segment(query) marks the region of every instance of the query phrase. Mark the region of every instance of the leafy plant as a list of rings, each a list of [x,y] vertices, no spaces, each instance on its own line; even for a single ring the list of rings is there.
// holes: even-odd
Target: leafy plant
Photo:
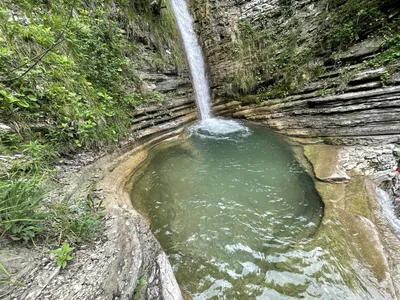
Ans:
[[[41,211],[41,201],[46,197],[38,185],[38,179],[26,179],[22,178],[18,179],[12,177],[6,180],[0,181],[0,230],[1,234],[7,234],[14,240],[22,240],[27,241],[32,239],[45,230],[42,224],[42,222],[48,214]]]
[[[56,249],[51,251],[51,253],[56,255],[57,257],[57,265],[64,269],[67,265],[69,261],[71,261],[74,257],[72,254],[73,250],[75,249],[74,247],[70,247],[69,243],[66,241],[64,241],[61,247],[62,248]]]
[[[136,71],[138,67],[156,67],[160,69],[180,69],[185,63],[170,5],[160,16],[154,17],[147,2],[142,0],[136,1],[119,0],[102,2],[96,0],[92,3],[83,1],[41,0],[3,0],[0,10],[0,113],[2,123],[13,124],[14,133],[5,133],[0,136],[0,153],[13,159],[1,161],[0,182],[0,233],[17,240],[28,240],[40,237],[52,243],[61,239],[75,243],[89,240],[96,236],[102,227],[102,215],[98,208],[93,206],[90,199],[81,199],[76,201],[56,200],[45,204],[42,182],[49,175],[57,158],[85,149],[95,149],[117,143],[130,132],[132,112],[134,108],[149,102],[164,101],[162,94],[141,92],[142,81]],[[36,64],[37,58],[54,43],[64,29],[63,40],[54,47]],[[75,2],[74,12],[68,27],[64,28],[67,13]],[[6,81],[23,74],[31,66],[35,67],[16,81]],[[153,53],[148,57],[149,48]]]

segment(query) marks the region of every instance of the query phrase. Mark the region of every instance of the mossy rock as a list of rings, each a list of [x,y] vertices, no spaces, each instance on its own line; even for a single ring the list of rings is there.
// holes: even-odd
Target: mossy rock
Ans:
[[[341,275],[349,287],[359,286],[359,281],[353,270],[361,268],[363,275],[367,278],[375,278],[380,282],[386,279],[388,267],[377,228],[371,221],[372,215],[369,203],[371,195],[367,191],[365,177],[354,175],[349,182],[341,184],[317,181],[315,183],[316,188],[325,206],[323,220],[316,234],[313,244],[327,250],[341,271]],[[315,173],[320,176],[326,176],[336,168],[339,148],[327,145],[305,145],[304,154],[313,166]]]

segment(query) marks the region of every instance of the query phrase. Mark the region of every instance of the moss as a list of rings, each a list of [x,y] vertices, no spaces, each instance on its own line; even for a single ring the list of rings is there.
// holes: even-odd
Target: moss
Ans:
[[[346,139],[334,137],[321,137],[321,139],[325,144],[330,145],[340,145],[344,144],[345,140]]]
[[[346,184],[333,184],[321,182],[316,182],[315,184],[318,192],[325,205],[325,215],[329,216],[332,210],[341,209],[345,209],[345,190]]]
[[[302,43],[301,38],[301,26],[295,16],[288,20],[288,23],[283,31],[280,29],[279,24],[273,21],[259,21],[262,23],[256,26],[252,24],[244,22],[239,24],[239,36],[235,41],[228,54],[232,59],[239,63],[238,69],[232,78],[226,79],[225,89],[230,95],[254,93],[262,94],[264,98],[272,98],[285,96],[294,91],[319,74],[320,69],[308,63],[309,53],[301,48]],[[252,65],[249,61],[255,62]]]
[[[371,223],[368,223],[361,219],[356,214],[348,217],[343,225],[348,229],[348,237],[351,242],[351,253],[358,258],[358,260],[365,262],[369,267],[376,278],[380,281],[385,280],[387,269],[387,265],[380,248],[380,241],[378,237],[374,235],[376,230]]]
[[[325,145],[305,145],[304,148],[304,153],[307,158],[313,166],[314,171],[315,175],[318,179],[324,179],[330,177],[334,173],[336,169],[336,165],[338,157],[338,151],[336,147]]]
[[[382,252],[380,248],[380,242],[375,227],[369,220],[371,217],[371,211],[368,204],[369,196],[366,190],[364,178],[359,176],[353,176],[349,183],[335,184],[317,181],[315,184],[317,190],[325,206],[323,220],[314,240],[315,244],[330,252],[330,256],[335,257],[335,264],[338,264],[343,278],[347,285],[354,288],[359,285],[358,281],[352,270],[353,266],[352,261],[355,257],[359,264],[363,265],[371,272],[363,274],[367,277],[372,275],[380,281],[384,279],[387,270],[387,266]],[[336,166],[337,156],[333,160],[337,152],[337,148],[332,146],[306,145],[304,152],[307,158],[313,165],[314,170],[318,169],[320,164],[323,164],[323,169],[329,170]]]
[[[379,281],[384,279],[387,268],[383,254],[380,249],[380,242],[372,224],[361,217],[363,214],[368,216],[370,213],[368,209],[365,209],[364,204],[357,206],[353,203],[355,194],[366,196],[363,184],[362,178],[355,178],[348,184],[316,183],[316,187],[325,205],[325,212],[322,224],[316,235],[315,243],[329,251],[339,265],[342,270],[342,275],[347,285],[355,287],[358,283],[353,271],[351,262],[354,257],[359,263],[367,267],[371,272],[370,274],[366,273],[363,275],[376,277]],[[362,199],[357,202],[367,202],[367,197]]]
[[[357,176],[353,177],[349,184],[346,187],[346,210],[354,214],[362,216],[366,218],[371,219],[371,213],[370,209],[368,205],[368,196],[365,189],[365,185],[364,181],[361,177]]]

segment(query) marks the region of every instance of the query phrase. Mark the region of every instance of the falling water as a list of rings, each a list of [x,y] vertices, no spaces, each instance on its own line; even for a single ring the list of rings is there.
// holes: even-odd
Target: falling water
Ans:
[[[376,193],[381,206],[382,211],[387,220],[394,231],[397,235],[399,238],[400,236],[400,221],[396,216],[394,212],[394,210],[392,202],[388,194],[383,190],[377,187],[376,188]]]
[[[184,45],[187,57],[197,98],[197,102],[202,120],[206,120],[210,118],[210,89],[208,83],[204,59],[203,60],[202,50],[198,43],[193,27],[193,20],[190,14],[185,0],[171,0],[173,10]]]
[[[210,110],[211,97],[210,96],[210,89],[207,78],[206,69],[201,47],[199,46],[196,35],[193,28],[193,20],[190,14],[185,0],[171,0],[173,10],[184,45],[186,54],[190,69],[197,100],[197,104],[200,112],[201,122],[191,128],[191,132],[197,134],[204,136],[204,133],[221,135],[230,134],[236,132],[242,132],[245,134],[249,131],[247,127],[235,121],[212,118]]]

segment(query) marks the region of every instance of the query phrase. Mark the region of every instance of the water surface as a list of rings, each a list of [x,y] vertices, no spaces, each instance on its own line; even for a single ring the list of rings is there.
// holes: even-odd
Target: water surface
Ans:
[[[242,127],[229,132],[230,126],[221,127],[219,132],[210,132],[211,126],[195,127],[195,131],[187,141],[160,147],[153,151],[148,163],[132,178],[135,182],[132,197],[135,206],[151,219],[153,231],[168,255],[179,283],[197,299],[247,299],[251,296],[270,297],[284,296],[287,292],[279,291],[286,285],[305,286],[299,290],[305,292],[311,282],[304,273],[285,270],[288,259],[300,261],[312,258],[319,251],[297,253],[292,251],[294,246],[305,242],[317,230],[322,214],[322,205],[311,179],[294,157],[290,149],[279,136],[259,126]],[[296,296],[300,291],[292,291]]]

